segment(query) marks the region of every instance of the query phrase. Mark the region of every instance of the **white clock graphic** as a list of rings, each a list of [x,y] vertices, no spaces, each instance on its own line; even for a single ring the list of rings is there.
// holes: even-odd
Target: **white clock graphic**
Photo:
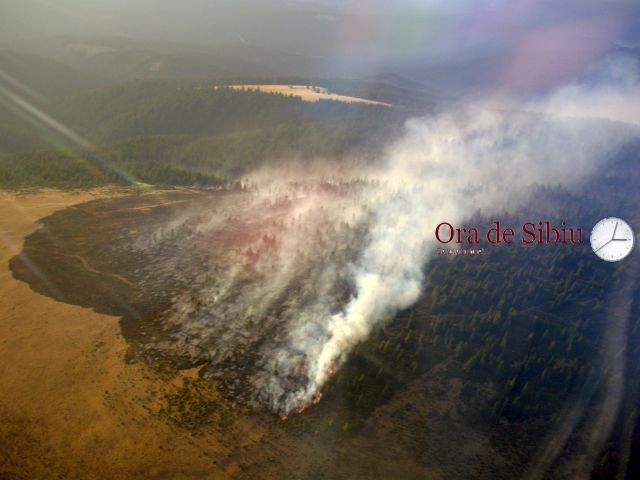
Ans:
[[[590,241],[592,249],[597,256],[606,261],[615,262],[623,259],[632,251],[634,243],[634,235],[632,229],[624,220],[614,217],[609,217],[601,220],[594,226],[591,232]]]

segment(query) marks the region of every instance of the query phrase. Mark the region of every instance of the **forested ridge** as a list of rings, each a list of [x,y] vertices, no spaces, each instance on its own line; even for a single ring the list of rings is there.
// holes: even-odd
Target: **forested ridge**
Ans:
[[[194,81],[161,81],[153,80],[106,87],[66,97],[41,108],[53,118],[91,144],[92,148],[81,147],[45,122],[30,122],[6,107],[0,111],[0,185],[7,187],[42,186],[75,187],[112,183],[123,184],[134,178],[143,183],[207,186],[233,182],[251,169],[272,161],[294,158],[302,163],[320,157],[336,160],[350,155],[372,161],[379,155],[387,141],[399,131],[407,112],[383,106],[345,103],[331,100],[308,102],[287,95],[237,90]]]
[[[482,245],[483,255],[436,255],[425,272],[425,292],[415,305],[398,314],[392,323],[382,328],[356,348],[346,366],[336,374],[325,390],[325,405],[340,401],[348,403],[350,414],[337,418],[344,430],[367,428],[369,414],[392,402],[388,413],[406,414],[423,423],[415,426],[418,451],[429,450],[428,435],[417,435],[419,429],[438,429],[440,415],[432,414],[422,421],[417,415],[426,399],[414,390],[419,387],[444,399],[449,398],[447,428],[456,429],[458,414],[465,418],[459,424],[474,425],[486,434],[505,462],[499,466],[494,457],[476,460],[482,469],[477,478],[517,478],[528,463],[570,422],[571,435],[556,459],[557,464],[576,454],[571,448],[588,449],[585,438],[598,420],[599,409],[611,395],[611,376],[617,360],[627,365],[618,409],[607,412],[616,419],[603,451],[591,453],[596,456],[591,478],[612,478],[612,473],[624,468],[637,473],[637,460],[625,467],[620,465],[623,447],[637,453],[640,444],[634,440],[627,447],[624,426],[630,419],[637,423],[640,386],[637,359],[640,354],[640,295],[637,262],[608,263],[599,261],[591,252],[588,244],[573,246],[528,246],[519,244],[508,246]],[[573,196],[560,194],[557,209],[548,210],[561,218],[572,218],[586,227],[598,219]],[[624,327],[625,342],[614,346],[611,340],[617,328]],[[638,220],[637,211],[628,205],[621,210],[630,221]],[[528,212],[516,212],[503,218],[514,224]],[[458,396],[448,391],[458,378],[463,386]],[[620,200],[606,198],[601,208],[610,208]],[[490,218],[475,217],[476,224],[490,224]]]

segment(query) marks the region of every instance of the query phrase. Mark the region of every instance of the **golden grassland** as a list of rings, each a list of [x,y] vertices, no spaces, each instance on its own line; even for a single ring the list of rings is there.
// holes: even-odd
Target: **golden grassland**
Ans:
[[[211,457],[227,454],[226,448],[210,437],[195,437],[189,432],[175,428],[147,412],[155,391],[162,391],[181,381],[180,375],[168,380],[153,373],[145,365],[124,363],[124,357],[127,346],[120,332],[117,318],[99,314],[89,309],[57,302],[32,291],[27,284],[14,280],[8,268],[8,260],[20,251],[23,238],[36,228],[36,220],[66,206],[120,193],[102,189],[74,193],[48,190],[22,195],[0,191],[0,359],[0,478],[110,478],[217,478],[234,470],[234,464],[216,465]],[[187,372],[181,376],[193,376],[195,372]]]

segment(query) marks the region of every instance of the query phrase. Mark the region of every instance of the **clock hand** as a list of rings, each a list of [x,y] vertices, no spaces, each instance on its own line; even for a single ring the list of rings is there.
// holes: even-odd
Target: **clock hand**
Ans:
[[[594,249],[594,253],[596,253],[607,245],[613,241],[613,237],[612,239],[606,242],[595,250]]]
[[[619,239],[613,238],[615,239],[609,240],[612,241],[628,241],[631,239]]]
[[[615,235],[617,230],[618,224],[618,222],[616,222],[612,236],[612,239],[616,238],[615,237]]]

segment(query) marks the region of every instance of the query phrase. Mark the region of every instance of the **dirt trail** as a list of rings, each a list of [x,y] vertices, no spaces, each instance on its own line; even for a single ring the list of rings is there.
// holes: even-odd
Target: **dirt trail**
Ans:
[[[44,252],[44,250],[38,249],[34,247],[25,247],[25,250],[31,250],[38,251],[50,254],[62,256],[75,259],[79,261],[87,271],[100,275],[107,276],[114,278],[122,282],[131,287],[135,288],[135,285],[129,280],[123,276],[118,274],[100,271],[92,267],[86,259],[80,255],[69,254],[61,252],[56,251],[52,251]]]

